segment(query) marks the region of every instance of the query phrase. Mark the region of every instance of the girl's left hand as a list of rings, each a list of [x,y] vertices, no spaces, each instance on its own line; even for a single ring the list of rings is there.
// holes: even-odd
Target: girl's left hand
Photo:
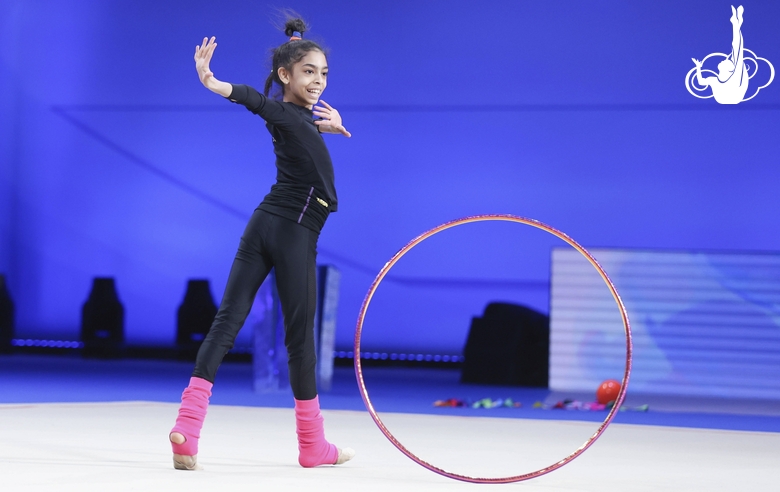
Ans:
[[[347,137],[351,137],[351,133],[343,126],[341,117],[338,111],[330,106],[327,102],[320,100],[319,103],[323,106],[314,106],[313,110],[313,114],[323,119],[314,122],[319,128],[321,132],[341,134]]]

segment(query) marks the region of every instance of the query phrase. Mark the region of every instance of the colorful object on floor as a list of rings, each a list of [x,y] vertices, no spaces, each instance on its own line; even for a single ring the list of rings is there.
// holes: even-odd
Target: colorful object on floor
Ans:
[[[572,453],[548,466],[535,471],[507,477],[474,477],[445,470],[421,459],[404,446],[388,429],[377,413],[370,399],[363,375],[361,352],[361,339],[365,317],[371,300],[383,279],[397,262],[407,253],[426,239],[447,229],[475,222],[494,221],[508,221],[533,227],[544,231],[562,240],[575,249],[595,268],[609,290],[617,305],[623,325],[626,339],[626,355],[623,382],[616,400],[616,406],[620,406],[624,398],[631,370],[633,347],[630,324],[625,306],[615,287],[602,267],[588,251],[567,235],[561,231],[535,220],[507,214],[473,216],[451,221],[429,230],[415,238],[394,255],[380,271],[372,283],[361,306],[355,331],[354,356],[355,372],[359,390],[369,414],[385,436],[403,454],[421,466],[431,471],[452,479],[473,483],[489,484],[510,483],[533,479],[558,469],[578,457],[598,439],[615,416],[617,408],[613,407],[595,433]]]
[[[437,400],[433,403],[435,407],[466,407],[467,403],[463,400],[455,398],[451,398],[446,400]]]
[[[594,411],[604,411],[607,407],[606,405],[598,402],[583,402],[576,400],[563,400],[565,401],[560,401],[554,404],[552,408],[557,409],[575,410]]]
[[[619,410],[624,411],[628,410],[630,411],[645,412],[649,411],[649,407],[648,403],[643,405],[638,406],[631,408],[632,407],[621,406]]]
[[[605,405],[611,402],[615,402],[620,392],[621,385],[617,380],[611,379],[605,381],[600,384],[596,392],[596,398],[599,403]]]
[[[548,404],[538,401],[534,403],[533,408],[543,409],[547,410],[554,409],[570,410],[591,411],[597,411],[612,410],[614,402],[603,404],[596,402],[583,402],[576,400],[566,399],[552,404]],[[647,404],[635,406],[636,407],[622,406],[617,410],[622,411],[626,411],[645,412],[649,411],[649,405]]]
[[[514,408],[519,408],[522,404],[519,402],[515,402],[510,398],[493,400],[489,398],[485,398],[475,402],[470,406],[473,408],[484,408],[489,409],[501,407]]]
[[[507,408],[518,408],[522,406],[522,402],[517,402],[509,398],[497,399],[485,398],[472,402],[465,400],[455,398],[451,398],[446,400],[436,400],[433,405],[436,407],[459,407],[482,408],[490,409],[502,407]]]

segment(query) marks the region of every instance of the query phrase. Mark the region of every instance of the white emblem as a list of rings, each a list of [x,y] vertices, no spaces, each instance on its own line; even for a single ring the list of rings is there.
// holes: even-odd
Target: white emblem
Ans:
[[[713,53],[708,55],[702,60],[692,59],[696,66],[687,73],[685,81],[687,90],[697,98],[707,98],[714,97],[719,104],[737,104],[751,99],[757,95],[760,90],[768,86],[774,78],[774,67],[767,59],[758,56],[752,51],[744,47],[744,42],[741,30],[744,9],[742,5],[736,9],[732,6],[732,15],[730,19],[732,26],[732,52],[728,55],[721,53]],[[749,82],[758,72],[762,61],[768,71],[768,79],[762,86],[757,86],[757,81],[749,91]],[[717,66],[717,71],[703,67],[708,59],[713,59],[711,65],[720,60]],[[707,95],[708,87],[712,91]],[[766,79],[765,75],[760,79]]]

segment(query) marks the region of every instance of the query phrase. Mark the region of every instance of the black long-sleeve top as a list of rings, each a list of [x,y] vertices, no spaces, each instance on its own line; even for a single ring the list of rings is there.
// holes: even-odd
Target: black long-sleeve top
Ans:
[[[246,107],[249,111],[262,117],[273,139],[274,152],[276,156],[277,180],[258,208],[295,221],[310,229],[320,232],[330,212],[337,211],[337,199],[332,162],[322,136],[314,123],[312,110],[291,103],[270,99],[249,86],[233,84],[229,99]]]

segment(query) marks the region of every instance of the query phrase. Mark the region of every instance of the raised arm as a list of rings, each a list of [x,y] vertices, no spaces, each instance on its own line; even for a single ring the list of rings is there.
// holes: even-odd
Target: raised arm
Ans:
[[[212,56],[217,45],[213,36],[209,39],[204,37],[202,45],[196,47],[194,57],[199,78],[205,87],[214,92],[224,97],[229,97],[232,91],[232,84],[223,82],[215,78],[209,67]]]
[[[710,77],[706,78],[703,77],[701,72],[702,62],[694,58],[691,58],[696,67],[696,77],[697,83],[701,86],[709,86],[710,82],[709,81]]]

